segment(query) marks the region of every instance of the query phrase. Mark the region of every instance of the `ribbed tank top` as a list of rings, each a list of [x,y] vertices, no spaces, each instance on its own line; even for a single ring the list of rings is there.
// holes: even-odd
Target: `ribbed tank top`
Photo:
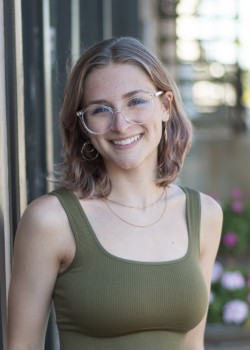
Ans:
[[[67,270],[57,276],[53,296],[59,333],[61,350],[172,350],[180,350],[184,349],[185,334],[201,321],[207,309],[208,299],[205,283],[199,265],[200,198],[198,192],[188,189],[183,189],[186,194],[186,213],[189,241],[187,252],[182,258],[165,262],[144,262],[128,260],[114,256],[104,249],[95,234],[76,196],[71,192],[65,189],[59,189],[50,193],[57,196],[67,215],[74,237],[76,245],[76,253],[73,261]]]

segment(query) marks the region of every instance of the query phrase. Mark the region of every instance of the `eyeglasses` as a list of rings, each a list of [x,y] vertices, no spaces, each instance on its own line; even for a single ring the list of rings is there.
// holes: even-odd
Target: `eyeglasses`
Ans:
[[[131,124],[140,125],[144,124],[150,120],[153,114],[154,110],[154,98],[160,96],[164,91],[159,91],[152,94],[144,92],[136,94],[130,98],[124,101],[121,111],[118,111],[108,106],[100,104],[95,104],[90,106],[85,109],[81,110],[76,113],[79,118],[80,118],[81,122],[88,132],[92,133],[97,135],[104,134],[109,131],[113,124],[116,114],[120,112],[125,120]]]

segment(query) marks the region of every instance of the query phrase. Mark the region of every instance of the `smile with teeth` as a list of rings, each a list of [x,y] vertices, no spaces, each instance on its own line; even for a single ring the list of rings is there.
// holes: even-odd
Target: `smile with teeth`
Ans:
[[[127,145],[132,143],[136,141],[140,138],[140,135],[136,135],[136,136],[126,139],[120,140],[113,140],[112,142],[116,145]]]

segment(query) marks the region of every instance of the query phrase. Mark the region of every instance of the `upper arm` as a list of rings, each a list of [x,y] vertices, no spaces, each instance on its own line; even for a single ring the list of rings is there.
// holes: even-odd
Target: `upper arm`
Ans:
[[[210,293],[211,279],[212,271],[214,263],[217,253],[220,241],[222,226],[223,215],[221,208],[216,201],[209,197],[205,195],[201,194],[201,216],[200,239],[200,265],[208,291],[208,296]],[[197,326],[187,334],[186,341],[186,350],[200,350],[205,348],[203,342],[207,314],[206,314],[198,326]]]
[[[44,196],[31,204],[25,212],[19,224],[14,245],[14,250],[12,274],[9,292],[8,311],[8,334],[9,350],[24,349],[43,349],[44,343],[44,337],[51,304],[52,295],[55,282],[63,256],[63,241],[60,236],[57,224],[60,220],[55,219],[58,215],[63,219],[63,214],[58,205],[57,200],[54,196]]]

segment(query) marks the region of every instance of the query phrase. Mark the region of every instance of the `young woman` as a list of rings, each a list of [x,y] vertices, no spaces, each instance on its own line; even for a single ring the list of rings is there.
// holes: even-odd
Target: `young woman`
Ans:
[[[92,46],[80,58],[73,69],[68,81],[60,117],[64,160],[62,164],[59,189],[34,201],[27,209],[20,223],[16,237],[12,278],[9,297],[9,350],[43,350],[46,326],[52,300],[55,305],[61,350],[133,349],[140,350],[202,350],[210,286],[211,272],[219,244],[222,221],[222,211],[213,199],[196,191],[180,187],[173,183],[180,171],[191,141],[191,126],[184,113],[178,89],[161,62],[138,41],[132,38],[113,38]]]

